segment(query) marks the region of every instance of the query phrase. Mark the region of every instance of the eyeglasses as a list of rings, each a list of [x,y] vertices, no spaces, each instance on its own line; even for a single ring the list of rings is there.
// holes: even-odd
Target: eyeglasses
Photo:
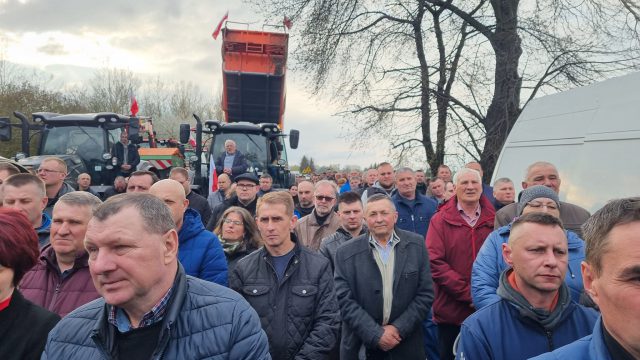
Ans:
[[[554,203],[545,204],[538,202],[530,201],[532,202],[528,202],[527,205],[535,209],[545,208],[549,210],[557,210],[558,208],[558,206]]]
[[[236,184],[236,187],[242,189],[250,189],[255,187],[257,185],[253,184]]]
[[[232,224],[238,226],[243,225],[243,222],[241,221],[236,220],[232,220],[228,218],[227,218],[222,221],[227,224]]]
[[[321,201],[330,202],[334,200],[335,199],[334,197],[319,195],[315,195],[316,200]]]
[[[37,173],[42,173],[40,172],[49,173],[62,173],[62,171],[53,170],[44,168],[39,168],[38,170],[37,168]]]

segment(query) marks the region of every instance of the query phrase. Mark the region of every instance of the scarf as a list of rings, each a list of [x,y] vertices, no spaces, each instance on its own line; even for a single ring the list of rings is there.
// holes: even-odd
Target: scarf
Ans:
[[[514,289],[508,281],[508,273],[513,270],[510,268],[502,272],[497,292],[500,297],[506,300],[516,308],[523,317],[529,318],[538,323],[547,330],[552,330],[562,318],[571,301],[567,285],[564,281],[559,290],[558,301],[555,307],[551,312],[544,309],[534,308],[526,299],[523,295]]]

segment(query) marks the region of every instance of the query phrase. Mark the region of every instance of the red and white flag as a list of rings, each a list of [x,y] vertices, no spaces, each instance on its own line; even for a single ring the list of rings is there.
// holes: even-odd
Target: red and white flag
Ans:
[[[228,19],[228,10],[220,21],[215,29],[212,34],[213,39],[216,40],[220,32],[224,22]]]
[[[283,25],[289,30],[290,30],[292,26],[292,22],[290,18],[288,18],[285,14],[283,21]]]
[[[131,116],[135,117],[137,114],[139,110],[138,104],[136,99],[134,95],[131,95],[131,105],[130,110]]]
[[[209,172],[209,189],[210,193],[218,190],[218,182],[216,168],[214,158],[212,154],[210,155]]]

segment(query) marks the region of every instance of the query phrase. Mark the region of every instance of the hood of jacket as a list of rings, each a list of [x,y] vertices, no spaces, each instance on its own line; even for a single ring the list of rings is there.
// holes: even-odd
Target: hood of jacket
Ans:
[[[44,211],[42,214],[42,219],[41,226],[37,228],[35,228],[36,233],[39,234],[49,234],[50,231],[51,219]]]
[[[182,227],[178,233],[179,239],[179,243],[183,243],[193,238],[198,236],[201,232],[205,231],[205,227],[202,223],[201,218],[198,212],[188,207],[184,214]]]
[[[375,187],[381,189],[390,196],[394,194],[395,194],[396,190],[395,184],[393,185],[391,189],[388,190],[383,187],[382,186],[379,182],[380,181],[376,180],[372,187]]]

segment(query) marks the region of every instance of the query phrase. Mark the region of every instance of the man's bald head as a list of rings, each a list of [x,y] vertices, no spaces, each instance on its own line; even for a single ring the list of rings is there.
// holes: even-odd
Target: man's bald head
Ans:
[[[170,179],[165,179],[157,182],[150,187],[149,192],[150,194],[155,196],[162,200],[169,208],[172,214],[172,217],[176,225],[176,229],[179,231],[183,223],[183,217],[189,203],[186,197],[184,187],[177,181]]]

